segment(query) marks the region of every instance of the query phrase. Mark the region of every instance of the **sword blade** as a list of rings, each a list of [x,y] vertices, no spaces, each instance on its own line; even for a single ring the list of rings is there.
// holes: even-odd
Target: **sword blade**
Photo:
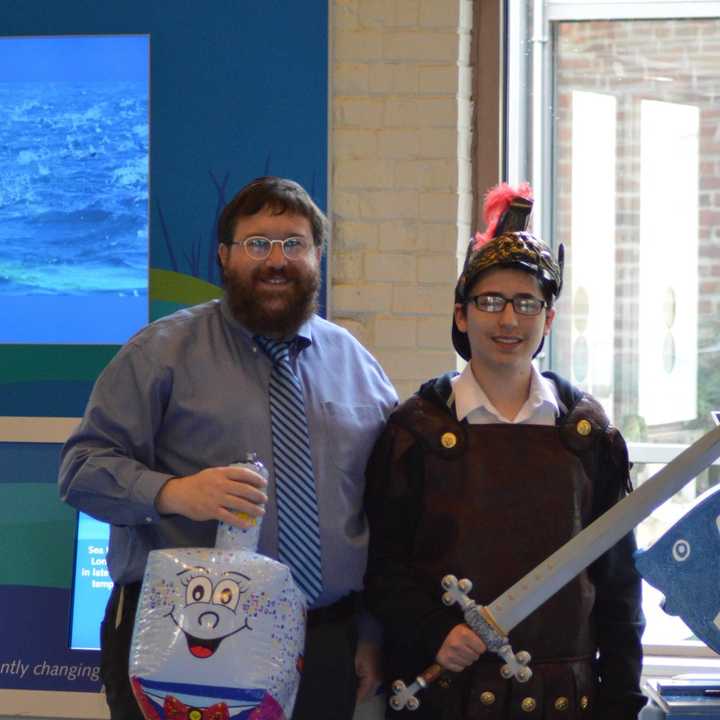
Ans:
[[[699,439],[658,472],[602,515],[486,607],[499,627],[507,634],[519,623],[629,532],[664,502],[720,457],[720,426]]]

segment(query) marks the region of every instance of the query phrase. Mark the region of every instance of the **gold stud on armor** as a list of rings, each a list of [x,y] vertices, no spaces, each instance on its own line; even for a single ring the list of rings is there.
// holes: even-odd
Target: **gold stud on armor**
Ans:
[[[455,434],[451,432],[446,432],[441,436],[440,441],[442,446],[447,449],[451,449],[456,446],[457,442],[457,438]]]
[[[525,697],[521,702],[521,709],[525,712],[529,713],[534,711],[537,706],[536,700],[531,697]]]
[[[583,710],[589,709],[588,708],[590,704],[589,698],[587,696],[583,695],[580,699],[580,708]]]
[[[567,710],[569,706],[569,701],[567,697],[561,696],[556,699],[554,703],[554,708],[559,711],[563,711]]]
[[[576,426],[576,430],[578,434],[584,437],[588,436],[592,431],[592,426],[590,422],[586,419],[582,419],[578,421]]]
[[[494,693],[490,691],[483,691],[480,696],[480,700],[483,705],[489,706],[495,703],[496,697]]]

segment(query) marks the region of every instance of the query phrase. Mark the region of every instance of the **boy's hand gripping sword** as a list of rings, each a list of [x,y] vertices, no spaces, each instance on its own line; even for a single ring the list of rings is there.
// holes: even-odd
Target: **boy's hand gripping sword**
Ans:
[[[457,602],[463,610],[465,622],[482,639],[489,650],[498,654],[505,662],[501,669],[501,675],[507,679],[513,677],[524,683],[533,675],[528,666],[530,655],[524,651],[514,654],[507,636],[510,631],[585,568],[610,548],[662,504],[720,457],[720,426],[699,439],[658,472],[602,515],[486,607],[478,605],[467,596],[473,585],[468,579],[458,580],[450,575],[443,577],[443,602],[448,605]],[[400,679],[392,685],[393,695],[388,701],[393,709],[417,709],[420,703],[415,694],[439,677],[445,668],[433,663],[408,686]]]

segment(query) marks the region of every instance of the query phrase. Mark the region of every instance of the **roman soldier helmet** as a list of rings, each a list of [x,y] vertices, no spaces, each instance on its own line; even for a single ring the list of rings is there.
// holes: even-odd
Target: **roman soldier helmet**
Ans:
[[[532,190],[528,183],[523,183],[516,189],[503,182],[488,191],[485,198],[483,215],[487,228],[485,233],[476,233],[469,243],[463,268],[455,287],[455,304],[467,305],[469,295],[480,276],[488,270],[501,267],[522,270],[535,276],[549,305],[559,296],[563,282],[564,248],[560,244],[556,260],[547,244],[527,230],[533,203]],[[467,361],[472,356],[467,335],[457,328],[453,314],[452,329],[452,339],[455,350]]]

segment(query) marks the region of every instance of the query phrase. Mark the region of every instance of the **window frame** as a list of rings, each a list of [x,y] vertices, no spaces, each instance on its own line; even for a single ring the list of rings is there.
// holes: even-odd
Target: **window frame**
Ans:
[[[588,20],[623,20],[720,18],[720,0],[636,0],[630,3],[619,0],[532,0],[532,34],[528,33],[524,18],[529,4],[526,0],[507,0],[505,4],[506,24],[506,40],[503,61],[506,79],[504,100],[506,135],[505,176],[512,185],[529,178],[535,194],[534,225],[541,236],[551,238],[554,213],[553,202],[553,169],[551,108],[554,90],[552,60],[553,24],[570,21]],[[645,644],[645,673],[655,676],[670,676],[677,673],[720,669],[720,656],[699,641],[672,645]],[[688,446],[681,444],[627,443],[632,463],[667,463]],[[539,361],[543,368],[548,367],[553,348],[551,336],[548,351]],[[527,58],[532,55],[532,67],[527,69]]]

